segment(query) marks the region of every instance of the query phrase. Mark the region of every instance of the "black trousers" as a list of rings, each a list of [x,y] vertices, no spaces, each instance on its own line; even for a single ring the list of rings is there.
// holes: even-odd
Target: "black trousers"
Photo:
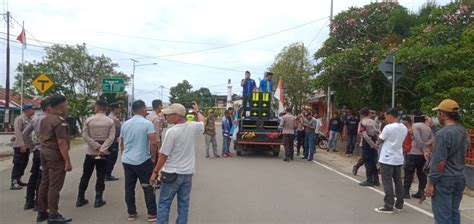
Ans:
[[[358,136],[354,135],[347,135],[347,141],[348,141],[347,143],[346,154],[353,154],[355,147],[356,141],[356,137]]]
[[[406,193],[409,193],[413,180],[415,171],[419,180],[418,189],[417,193],[420,194],[424,194],[424,190],[427,184],[427,175],[423,172],[423,168],[426,162],[426,161],[423,155],[412,155],[408,154],[406,157],[406,162],[404,168],[404,174],[405,172],[404,181],[404,189]]]
[[[110,154],[109,156],[108,154],[107,162],[106,177],[108,177],[112,176],[112,172],[116,163],[118,156],[119,147],[118,149],[119,144],[116,142],[112,144],[113,145],[109,148]]]
[[[284,134],[283,137],[283,142],[285,150],[285,158],[293,158],[294,156],[294,134]]]
[[[305,132],[304,130],[302,131],[297,131],[297,153],[299,156],[300,152],[301,147],[304,147],[305,136]]]
[[[38,193],[39,187],[41,183],[42,172],[41,169],[41,159],[40,152],[39,150],[35,150],[34,152],[33,150],[33,158],[32,162],[33,162],[30,172],[31,174],[28,183],[26,191],[26,203],[31,204],[37,204]]]
[[[156,215],[157,211],[156,202],[156,198],[155,193],[153,187],[149,184],[149,180],[152,174],[154,168],[154,164],[150,159],[139,165],[132,165],[123,163],[125,178],[125,200],[127,204],[128,214],[136,214],[135,193],[136,184],[138,179],[141,183],[148,212],[149,215]]]
[[[95,159],[96,155],[86,155],[84,160],[83,169],[83,174],[80,181],[79,188],[79,194],[83,195],[86,191],[91,177],[94,170],[95,168],[96,172],[96,178],[97,176],[95,188],[96,192],[103,192],[105,189],[105,176],[107,165],[107,159],[106,157],[101,159]]]
[[[393,208],[394,204],[395,204],[396,208],[403,208],[404,200],[404,194],[402,181],[401,174],[402,165],[391,165],[380,163],[381,170],[382,176],[382,180],[384,188],[385,195],[384,199],[385,207],[388,208]],[[397,199],[395,203],[395,197],[395,195]],[[394,190],[394,185],[395,187],[395,193]]]
[[[379,179],[376,165],[378,160],[378,151],[375,149],[371,148],[369,144],[368,144],[364,139],[362,148],[363,150],[363,157],[364,165],[366,170],[367,182],[374,183],[378,183]]]
[[[20,148],[14,148],[13,163],[12,173],[11,176],[11,180],[20,180],[23,175],[28,164],[30,151],[28,148],[26,152],[20,152]]]

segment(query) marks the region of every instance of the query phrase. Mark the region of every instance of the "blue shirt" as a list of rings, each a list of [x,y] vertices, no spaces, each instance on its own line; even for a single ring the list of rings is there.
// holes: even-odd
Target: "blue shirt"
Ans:
[[[122,162],[127,164],[134,165],[138,165],[142,164],[146,161],[151,158],[150,151],[150,146],[149,142],[148,135],[149,134],[155,133],[155,129],[153,123],[139,115],[135,115],[123,124],[121,128],[121,136],[123,139],[125,148],[122,157]]]
[[[268,80],[264,79],[260,81],[260,85],[259,87],[262,92],[270,92],[270,94],[273,90],[273,80]]]
[[[246,80],[244,78],[243,82],[245,80],[245,82],[243,88],[243,94],[241,95],[246,96],[250,96],[250,95],[256,87],[256,84],[254,80],[252,79]]]

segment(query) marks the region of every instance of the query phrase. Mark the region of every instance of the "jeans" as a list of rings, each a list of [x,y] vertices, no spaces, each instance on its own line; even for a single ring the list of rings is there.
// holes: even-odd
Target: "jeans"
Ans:
[[[367,182],[374,183],[378,183],[379,181],[377,169],[376,165],[378,160],[378,151],[370,147],[370,146],[364,139],[363,142],[363,147],[362,145],[363,153],[363,157],[362,155],[364,165],[366,170]]]
[[[403,185],[402,181],[401,174],[402,165],[391,165],[380,163],[381,170],[382,176],[382,180],[385,194],[384,201],[385,205],[383,206],[386,208],[393,209],[394,203],[395,207],[400,209],[403,208],[404,201],[404,197]],[[398,200],[395,201],[395,195]],[[395,187],[395,194],[394,191],[394,185]]]
[[[353,154],[355,147],[356,139],[356,135],[348,135],[348,141],[346,150],[346,154]]]
[[[460,203],[462,199],[465,186],[465,177],[442,177],[434,186],[435,189],[434,194],[432,197],[432,208],[436,224],[457,224],[461,223],[460,218],[460,210],[459,212]]]
[[[216,156],[217,158],[217,146],[216,135],[212,135],[204,134],[205,138],[206,154],[207,157],[211,156],[210,155],[209,151],[211,143],[212,143],[213,154],[215,158]]]
[[[405,177],[404,178],[404,189],[406,194],[408,194],[410,190],[412,183],[415,171],[416,169],[416,173],[419,181],[417,194],[421,194],[420,195],[424,194],[424,190],[426,186],[427,182],[427,175],[424,173],[423,168],[426,162],[426,161],[423,155],[414,155],[408,154],[406,157],[406,162],[404,168]]]
[[[149,185],[149,180],[152,174],[154,167],[153,163],[150,159],[139,165],[132,165],[123,163],[125,178],[125,199],[127,206],[128,214],[136,214],[135,195],[135,189],[138,178],[142,185],[146,206],[148,211],[148,215],[156,215],[156,206],[155,199],[156,201],[155,193],[153,187]],[[147,185],[144,188],[145,183]]]
[[[24,174],[24,172],[28,164],[30,151],[28,148],[26,152],[20,152],[20,148],[14,148],[13,163],[12,173],[11,176],[11,180],[17,180],[19,181]]]
[[[230,153],[230,142],[231,138],[227,136],[226,137],[223,133],[223,148],[222,153],[223,155],[227,153]]]
[[[304,154],[304,158],[308,159],[309,160],[313,160],[313,158],[315,151],[315,147],[316,135],[313,130],[310,132],[306,132],[305,135],[305,141]]]
[[[331,149],[335,150],[336,149],[337,139],[337,133],[339,132],[333,131],[331,129],[329,139],[329,148],[327,149]]]
[[[178,214],[176,222],[178,224],[186,224],[188,221],[188,214],[190,197],[192,186],[192,174],[183,175],[178,173],[175,181],[171,183],[162,183],[160,193],[159,199],[157,207],[158,207],[157,224],[169,224],[169,216],[170,208],[176,194],[177,194],[177,200]]]
[[[31,169],[31,174],[28,183],[26,191],[26,203],[29,204],[36,204],[38,199],[38,193],[39,187],[41,183],[42,172],[41,169],[41,164],[40,151],[36,149],[33,153],[33,163]]]
[[[89,182],[90,179],[94,171],[95,168],[96,171],[96,182],[95,189],[97,193],[102,193],[105,189],[105,176],[107,168],[107,157],[100,159],[95,159],[95,155],[86,155],[84,160],[83,167],[83,174],[80,181],[79,188],[79,194],[83,197],[85,192],[86,192]]]
[[[302,146],[304,150],[305,131],[297,131],[297,154],[300,155],[300,150]]]
[[[109,156],[108,154],[108,160],[107,164],[106,177],[110,177],[112,176],[112,172],[116,163],[118,155],[118,152],[119,144],[116,142],[112,144],[113,145],[109,148],[110,154]]]

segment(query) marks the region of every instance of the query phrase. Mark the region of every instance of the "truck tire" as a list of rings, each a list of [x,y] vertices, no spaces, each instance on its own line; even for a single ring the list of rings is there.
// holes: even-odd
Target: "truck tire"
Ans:
[[[235,150],[237,155],[240,156],[242,155],[243,147],[242,145],[237,144],[237,142],[234,142],[234,150]]]
[[[274,157],[278,157],[280,152],[280,150],[275,150],[274,152],[273,150],[273,155]]]

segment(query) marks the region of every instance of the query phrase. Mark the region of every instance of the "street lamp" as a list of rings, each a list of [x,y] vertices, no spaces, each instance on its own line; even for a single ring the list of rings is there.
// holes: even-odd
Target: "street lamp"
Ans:
[[[157,65],[157,63],[140,64],[135,64],[140,61],[138,61],[134,59],[130,59],[132,62],[133,60],[133,71],[131,76],[132,80],[132,103],[135,100],[134,95],[135,86],[134,85],[135,69],[136,67],[141,66]]]

